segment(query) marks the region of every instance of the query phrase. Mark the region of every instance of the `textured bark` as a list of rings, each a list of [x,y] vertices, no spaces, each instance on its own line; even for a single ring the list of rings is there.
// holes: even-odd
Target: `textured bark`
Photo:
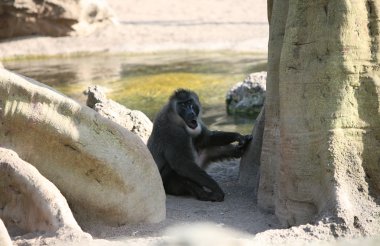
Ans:
[[[270,29],[270,33],[268,51],[268,64],[267,87],[265,107],[266,115],[261,159],[261,163],[266,163],[260,167],[261,177],[259,185],[258,200],[260,207],[266,210],[273,211],[274,207],[275,187],[275,183],[278,167],[280,162],[279,157],[276,153],[279,153],[279,127],[279,90],[278,86],[279,76],[279,66],[284,33],[287,18],[288,0],[276,1],[273,7]]]
[[[377,223],[380,199],[380,121],[379,104],[380,82],[379,59],[379,21],[380,1],[335,0],[331,1],[283,0],[274,0],[270,28],[265,126],[261,160],[261,176],[258,194],[258,203],[260,207],[274,212],[285,225],[294,225],[311,222],[326,217],[345,225],[350,229],[366,233],[380,228]]]
[[[253,138],[247,151],[242,157],[240,162],[239,175],[239,182],[243,185],[254,188],[255,192],[257,192],[258,186],[260,164],[261,150],[262,150],[263,134],[265,123],[265,108],[263,108],[257,118],[255,124],[252,134]]]
[[[273,0],[267,0],[267,11],[268,23],[270,24],[272,12],[273,6]]]

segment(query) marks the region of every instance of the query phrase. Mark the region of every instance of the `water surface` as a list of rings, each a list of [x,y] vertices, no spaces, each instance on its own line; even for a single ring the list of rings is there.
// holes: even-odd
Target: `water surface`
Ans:
[[[249,53],[183,53],[168,53],[129,55],[98,55],[82,57],[64,57],[44,59],[21,60],[4,62],[4,66],[8,69],[32,78],[48,85],[83,103],[86,101],[83,91],[91,85],[100,85],[106,88],[108,97],[132,109],[140,110],[153,120],[155,115],[173,91],[178,88],[187,88],[195,91],[199,95],[203,108],[203,121],[212,129],[219,130],[236,131],[247,134],[251,132],[255,119],[249,118],[228,116],[225,111],[225,96],[228,89],[237,82],[243,80],[249,73],[266,70],[266,55]]]

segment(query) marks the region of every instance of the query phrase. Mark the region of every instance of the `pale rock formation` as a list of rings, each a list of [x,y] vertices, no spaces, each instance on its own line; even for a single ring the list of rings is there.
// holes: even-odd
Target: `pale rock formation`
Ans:
[[[261,158],[260,179],[258,194],[258,204],[261,208],[274,212],[283,224],[289,226],[312,222],[321,219],[327,223],[334,222],[340,227],[331,227],[333,235],[339,231],[343,234],[351,233],[364,235],[379,232],[380,176],[380,99],[380,78],[379,65],[380,51],[379,22],[380,2],[348,0],[340,1],[270,1],[271,8],[267,89],[265,108],[265,126]]]
[[[4,69],[0,69],[0,142],[2,147],[12,149],[24,160],[35,166],[41,174],[55,184],[65,197],[79,222],[83,219],[96,219],[114,225],[143,222],[158,222],[165,218],[165,195],[160,175],[150,153],[140,138],[117,124],[105,118],[90,108],[81,105],[47,86],[27,78],[16,75]]]
[[[40,174],[37,169],[28,163],[20,159],[14,151],[8,149],[0,148],[0,208],[1,206],[0,215],[11,232],[13,230],[28,232],[41,231],[57,231],[59,228],[66,227],[79,231],[81,231],[65,199],[56,186]]]
[[[0,218],[0,245],[3,246],[12,246],[12,242],[8,233],[7,229],[4,224],[2,220]]]
[[[226,96],[227,112],[229,114],[248,115],[252,115],[257,116],[260,112],[265,100],[267,72],[259,72],[250,74],[245,80],[234,85],[228,92]]]
[[[265,125],[265,108],[263,108],[259,115],[256,119],[252,134],[253,137],[247,150],[242,157],[240,161],[239,174],[239,182],[243,185],[250,187],[254,187],[255,192],[257,192],[260,172],[259,173],[260,167],[260,162],[262,147],[264,127]]]
[[[38,1],[34,0],[16,0],[12,1],[0,1],[0,38],[8,38],[20,36],[31,35],[61,36],[72,35],[86,35],[107,24],[114,21],[114,15],[105,0],[42,0]]]
[[[93,86],[88,88],[88,90],[84,93],[88,96],[86,104],[93,109],[103,116],[115,122],[124,127],[141,138],[145,145],[152,131],[153,124],[147,116],[142,112],[137,110],[133,110],[129,109],[118,103],[110,99],[107,99],[105,92],[101,87],[97,86]]]

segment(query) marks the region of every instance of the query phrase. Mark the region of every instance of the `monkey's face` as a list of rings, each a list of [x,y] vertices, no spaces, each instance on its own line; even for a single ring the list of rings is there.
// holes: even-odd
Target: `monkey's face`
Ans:
[[[200,108],[198,104],[194,99],[190,98],[190,99],[182,101],[177,101],[177,103],[176,107],[178,115],[182,118],[187,126],[192,129],[196,129],[198,126],[198,117],[200,110]]]

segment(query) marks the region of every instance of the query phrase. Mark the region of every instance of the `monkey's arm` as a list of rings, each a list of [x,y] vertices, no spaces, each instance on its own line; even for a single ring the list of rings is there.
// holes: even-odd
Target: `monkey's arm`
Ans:
[[[239,158],[243,155],[244,149],[242,149],[238,146],[231,144],[227,144],[229,145],[219,146],[214,146],[206,148],[199,150],[199,165],[204,171],[212,162],[219,161],[220,161],[233,158]]]
[[[206,126],[202,126],[202,131],[195,141],[196,141],[196,145],[200,147],[201,148],[203,148],[211,146],[223,146],[234,142],[238,142],[240,146],[241,145],[245,145],[246,142],[251,140],[253,136],[249,135],[244,136],[238,133],[234,132],[212,131],[208,130]]]

